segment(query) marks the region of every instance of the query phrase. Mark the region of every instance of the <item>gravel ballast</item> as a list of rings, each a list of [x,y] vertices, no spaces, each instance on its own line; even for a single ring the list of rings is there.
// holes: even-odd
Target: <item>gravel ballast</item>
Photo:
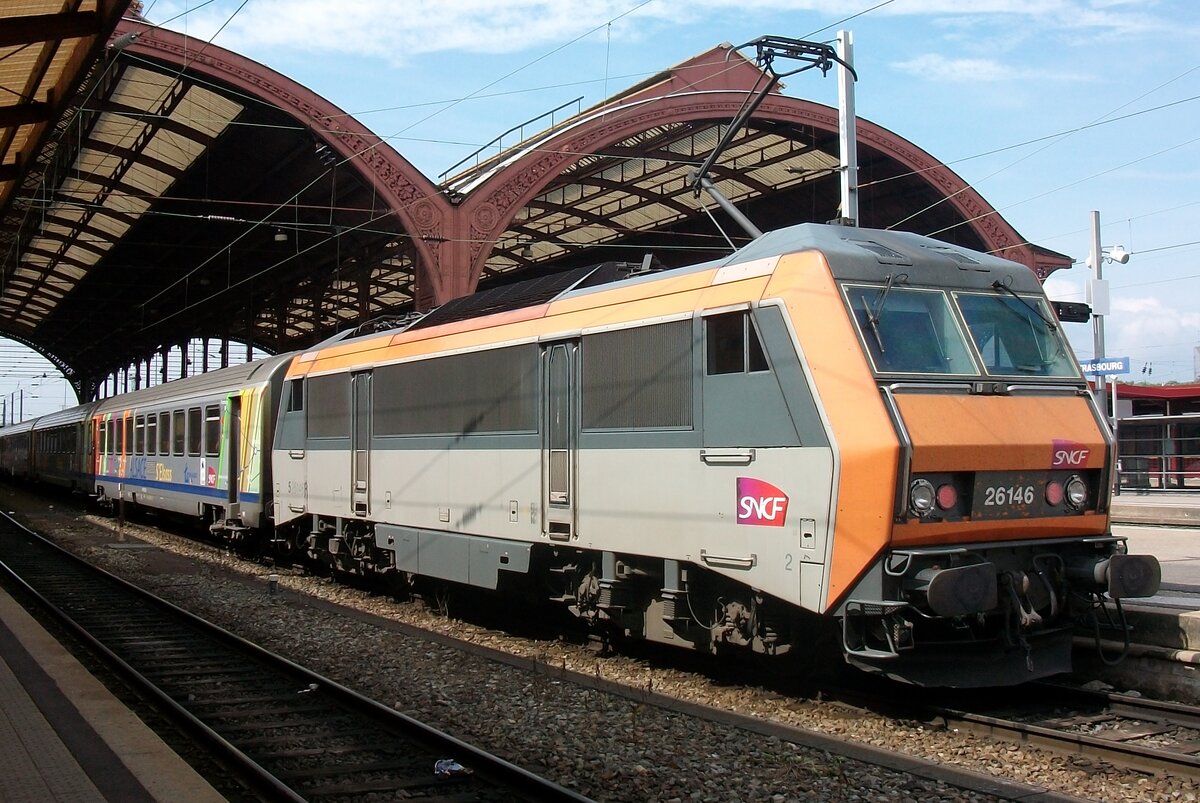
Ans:
[[[531,641],[435,615],[419,604],[401,604],[318,578],[280,571],[278,593],[268,593],[267,569],[210,546],[130,523],[116,532],[116,522],[50,504],[5,488],[6,507],[79,554],[162,597],[339,682],[599,801],[978,801],[1007,799],[954,786],[657,707],[635,692],[645,690],[851,740],[893,752],[1091,800],[1197,802],[1200,788],[1189,779],[1150,776],[1038,750],[898,721],[833,704],[788,698],[757,688],[719,685],[700,675],[652,666],[626,657],[598,658],[592,651],[569,643]],[[503,663],[463,651],[445,641],[382,625],[315,603],[316,598],[436,634],[489,647],[527,660]],[[635,691],[621,695],[571,682],[561,670],[580,672],[624,685]],[[124,548],[130,538],[152,544],[159,549]]]

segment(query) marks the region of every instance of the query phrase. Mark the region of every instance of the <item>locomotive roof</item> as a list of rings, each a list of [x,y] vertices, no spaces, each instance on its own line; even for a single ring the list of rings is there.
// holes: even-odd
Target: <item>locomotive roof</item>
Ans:
[[[346,343],[432,327],[516,310],[593,292],[602,292],[617,283],[638,283],[793,253],[815,250],[825,254],[833,274],[837,279],[882,282],[899,273],[908,274],[898,280],[914,285],[931,284],[966,289],[992,289],[993,281],[1002,280],[1011,291],[1041,293],[1041,286],[1034,273],[1022,264],[917,234],[823,224],[804,223],[770,232],[722,259],[665,270],[648,270],[635,263],[607,262],[493,288],[453,300],[422,317],[388,328],[370,327],[348,330],[307,351],[311,354],[335,343]]]
[[[909,272],[908,284],[933,284],[973,289],[991,289],[993,281],[1002,280],[1012,291],[1041,293],[1041,285],[1033,271],[1019,263],[914,233],[807,223],[766,233],[726,259],[727,264],[815,249],[826,255],[832,272],[837,279],[880,282],[895,274]]]

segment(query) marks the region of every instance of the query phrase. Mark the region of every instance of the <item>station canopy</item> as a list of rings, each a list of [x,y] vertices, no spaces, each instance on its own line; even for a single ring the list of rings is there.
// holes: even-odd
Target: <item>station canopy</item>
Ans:
[[[691,185],[690,173],[713,149],[763,73],[729,46],[718,46],[507,148],[499,141],[435,183],[342,110],[291,80],[228,50],[148,25],[136,16],[116,21],[124,2],[90,1],[62,14],[63,2],[21,2],[0,23],[0,248],[0,333],[28,344],[59,366],[85,398],[93,395],[102,379],[195,338],[229,338],[272,352],[306,348],[339,331],[374,320],[432,308],[476,290],[607,261],[652,262],[669,267],[723,256],[749,238]],[[837,110],[774,92],[722,153],[710,174],[715,185],[763,229],[839,217]],[[1044,276],[1072,260],[1026,242],[970,187],[920,148],[867,121],[859,121],[860,224],[915,231],[1019,260]]]

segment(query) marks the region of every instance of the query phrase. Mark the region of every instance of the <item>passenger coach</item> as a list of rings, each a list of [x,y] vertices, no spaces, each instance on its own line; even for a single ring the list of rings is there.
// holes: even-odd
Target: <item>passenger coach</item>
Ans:
[[[198,375],[107,399],[97,403],[90,413],[94,440],[94,494],[102,504],[128,504],[205,519],[215,531],[224,531],[236,540],[249,531],[269,531],[270,449],[280,382],[292,355],[283,355]]]

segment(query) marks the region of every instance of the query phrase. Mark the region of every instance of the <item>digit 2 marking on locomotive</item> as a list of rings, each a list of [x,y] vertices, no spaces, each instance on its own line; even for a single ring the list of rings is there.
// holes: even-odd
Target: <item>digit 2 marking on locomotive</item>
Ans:
[[[789,498],[783,491],[769,483],[755,478],[737,477],[737,523],[743,525],[783,527],[785,523]]]

